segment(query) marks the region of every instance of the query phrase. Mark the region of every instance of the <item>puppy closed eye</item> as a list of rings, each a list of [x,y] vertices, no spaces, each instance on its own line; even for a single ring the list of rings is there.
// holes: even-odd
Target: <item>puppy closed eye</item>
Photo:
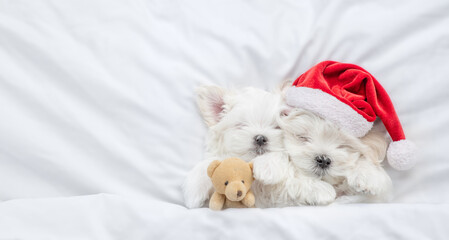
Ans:
[[[234,127],[238,129],[239,129],[243,128],[247,126],[245,123],[237,123],[237,125],[236,123]]]
[[[304,142],[310,142],[310,138],[303,136],[299,135],[295,135],[295,136],[299,141]]]
[[[336,148],[341,149],[352,149],[352,146],[348,144],[341,144]]]

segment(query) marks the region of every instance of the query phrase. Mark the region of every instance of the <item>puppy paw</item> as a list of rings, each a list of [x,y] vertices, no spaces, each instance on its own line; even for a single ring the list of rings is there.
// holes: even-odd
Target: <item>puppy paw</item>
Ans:
[[[202,207],[209,198],[210,194],[213,189],[212,183],[210,179],[206,174],[208,162],[202,162],[195,167],[188,175],[186,180],[183,186],[184,200],[185,204],[187,208],[198,208]]]
[[[310,205],[327,205],[333,202],[336,198],[336,192],[332,185],[329,184],[323,181],[316,181],[313,185],[313,189],[306,195],[304,197],[305,202]]]
[[[190,209],[197,208],[199,208],[203,206],[205,202],[209,197],[208,196],[198,192],[199,193],[186,193],[184,194],[184,198],[185,206]],[[198,194],[200,195],[195,195]]]
[[[286,182],[286,188],[287,186],[289,196],[293,198],[297,202],[300,204],[315,205],[327,205],[331,203],[335,200],[336,196],[336,192],[332,185],[320,180],[291,179]]]
[[[282,181],[285,177],[288,166],[288,155],[281,153],[270,153],[272,154],[267,154],[257,157],[253,161],[253,172],[254,178],[264,184],[271,185],[276,184]]]
[[[379,168],[375,168],[371,169],[365,169],[364,171],[360,171],[354,174],[347,177],[347,182],[348,186],[358,193],[373,195],[374,196],[383,194],[387,192],[391,187],[391,179],[383,169]]]

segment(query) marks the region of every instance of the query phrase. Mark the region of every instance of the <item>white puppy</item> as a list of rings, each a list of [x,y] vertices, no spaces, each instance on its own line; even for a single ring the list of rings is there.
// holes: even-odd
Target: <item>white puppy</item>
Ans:
[[[203,117],[209,128],[207,140],[206,142],[207,146],[205,160],[197,164],[194,168],[188,175],[183,187],[185,204],[189,208],[197,208],[203,206],[208,199],[213,189],[211,181],[207,175],[207,168],[210,162],[214,160],[222,160],[229,157],[238,157],[246,161],[252,161],[255,157],[273,153],[281,155],[284,150],[282,141],[283,133],[278,124],[282,103],[282,97],[280,93],[273,93],[253,88],[247,88],[235,90],[230,90],[214,86],[205,86],[197,89],[197,103]]]
[[[283,207],[305,205],[326,205],[334,201],[336,197],[336,192],[333,186],[310,174],[295,166],[294,162],[290,158],[288,151],[283,152],[274,152],[259,156],[254,159],[253,171],[255,180],[252,188],[256,198],[256,207],[264,208],[271,207]],[[281,113],[278,121],[281,127],[287,125],[284,119],[288,117],[291,108],[287,106],[284,101]],[[281,95],[285,95],[285,90],[292,85],[292,81],[284,81],[280,88]],[[283,129],[283,136],[289,137],[288,127],[286,132]]]
[[[280,153],[272,153],[259,156],[254,159],[253,171],[255,180],[253,184],[253,191],[256,197],[256,207],[264,208],[271,207],[283,207],[305,205],[326,205],[334,201],[336,197],[336,191],[332,185],[297,167],[294,161],[291,161],[291,156],[286,152]],[[289,139],[289,131],[283,131],[285,137]],[[286,115],[287,111],[283,110],[281,114]],[[281,126],[286,125],[280,121]],[[286,116],[281,117],[286,119]]]
[[[320,184],[325,183],[334,186],[338,196],[356,195],[361,197],[356,201],[372,201],[385,200],[390,192],[392,185],[390,178],[381,165],[384,158],[387,146],[386,136],[382,126],[378,122],[364,138],[357,138],[340,130],[337,126],[322,118],[305,110],[293,109],[282,120],[280,125],[284,132],[284,144],[293,165],[300,175],[322,180]],[[290,187],[299,186],[305,187],[300,178],[295,180],[298,184],[291,184]],[[297,192],[300,196],[302,191],[293,189],[291,192]],[[315,196],[318,200],[329,196]]]

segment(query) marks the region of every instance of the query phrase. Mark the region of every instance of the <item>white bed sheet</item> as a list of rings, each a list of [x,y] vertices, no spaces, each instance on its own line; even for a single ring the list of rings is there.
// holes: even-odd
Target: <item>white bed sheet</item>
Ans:
[[[257,239],[271,237],[337,239],[366,238],[441,239],[449,237],[449,157],[445,151],[449,144],[449,2],[445,1],[286,1],[130,1],[108,0],[50,1],[0,0],[0,201],[0,239],[103,239],[216,238]],[[194,103],[193,89],[200,84],[215,84],[228,87],[253,86],[270,89],[286,78],[293,78],[320,61],[328,59],[359,64],[370,71],[389,92],[409,139],[419,146],[417,167],[407,172],[397,172],[387,168],[395,184],[394,200],[389,204],[363,204],[275,209],[252,209],[212,212],[207,209],[188,210],[184,207],[180,186],[189,170],[202,158],[206,130]]]

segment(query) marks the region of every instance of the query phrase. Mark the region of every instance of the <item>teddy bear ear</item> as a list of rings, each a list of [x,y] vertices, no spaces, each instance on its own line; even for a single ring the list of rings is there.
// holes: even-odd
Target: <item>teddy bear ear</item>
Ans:
[[[208,167],[207,172],[208,176],[211,178],[215,170],[221,163],[219,160],[215,160],[211,162]]]
[[[253,171],[253,163],[251,161],[249,164],[250,169]]]

